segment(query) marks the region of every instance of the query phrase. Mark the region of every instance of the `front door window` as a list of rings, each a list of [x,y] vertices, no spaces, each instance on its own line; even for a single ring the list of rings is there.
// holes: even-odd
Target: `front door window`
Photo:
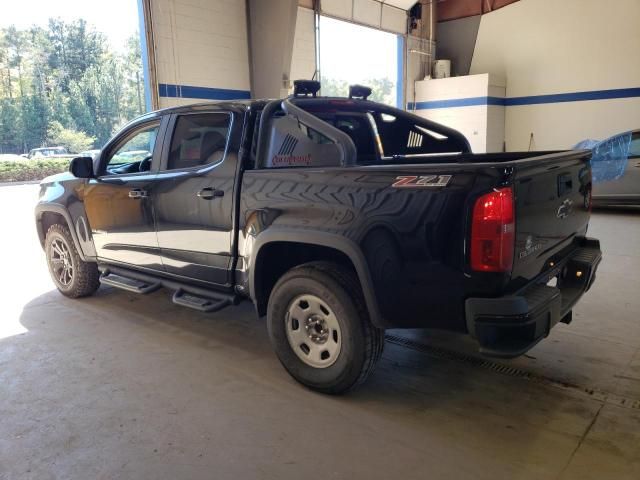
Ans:
[[[153,124],[144,127],[133,133],[122,141],[111,153],[105,165],[105,174],[115,175],[120,174],[126,174],[149,171],[151,167],[152,157],[159,128],[159,124]]]

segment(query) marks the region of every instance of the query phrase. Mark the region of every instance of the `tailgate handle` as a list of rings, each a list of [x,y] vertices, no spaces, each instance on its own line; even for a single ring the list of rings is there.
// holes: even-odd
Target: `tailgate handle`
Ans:
[[[558,197],[562,197],[566,193],[572,191],[572,179],[571,174],[561,174],[557,176],[558,188]]]

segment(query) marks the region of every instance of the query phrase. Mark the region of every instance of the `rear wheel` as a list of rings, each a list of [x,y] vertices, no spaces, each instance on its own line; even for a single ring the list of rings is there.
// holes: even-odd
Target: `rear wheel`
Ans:
[[[92,262],[85,262],[81,259],[69,230],[65,225],[53,224],[47,232],[45,243],[45,253],[50,274],[57,288],[63,295],[74,298],[92,295],[99,287],[99,272],[96,264]]]
[[[285,368],[297,381],[310,388],[325,393],[337,394],[346,392],[364,381],[368,376],[381,355],[384,341],[384,332],[371,324],[358,281],[353,273],[340,265],[329,262],[313,262],[293,268],[278,281],[271,294],[268,307],[268,326],[270,338],[278,357]]]

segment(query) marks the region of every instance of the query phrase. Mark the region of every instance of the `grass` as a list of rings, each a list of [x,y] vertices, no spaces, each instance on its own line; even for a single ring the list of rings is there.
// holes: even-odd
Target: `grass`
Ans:
[[[31,181],[40,180],[48,176],[68,170],[70,162],[73,157],[61,157],[49,159],[36,159],[20,161],[3,161],[0,157],[0,182],[8,182]]]

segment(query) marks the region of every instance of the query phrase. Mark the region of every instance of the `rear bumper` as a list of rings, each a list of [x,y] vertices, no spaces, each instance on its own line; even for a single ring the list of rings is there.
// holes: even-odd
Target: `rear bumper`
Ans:
[[[465,313],[468,332],[479,341],[480,352],[486,355],[508,358],[523,354],[548,335],[552,327],[560,321],[567,323],[571,322],[571,311],[574,305],[593,283],[597,267],[602,257],[599,240],[586,238],[578,249],[574,251],[551,270],[542,274],[524,288],[513,294],[497,298],[468,298],[465,303]],[[558,278],[557,285],[552,287],[546,284],[554,277]]]

